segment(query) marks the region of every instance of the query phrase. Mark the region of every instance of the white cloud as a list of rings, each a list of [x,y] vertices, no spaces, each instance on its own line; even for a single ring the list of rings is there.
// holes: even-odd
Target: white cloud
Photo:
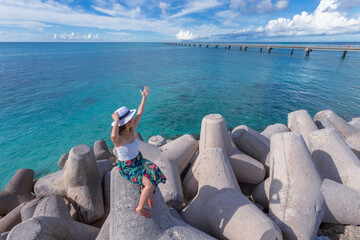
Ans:
[[[342,7],[340,0],[321,0],[318,6],[314,12],[310,14],[304,11],[299,15],[295,15],[292,19],[288,18],[280,18],[269,21],[265,26],[261,26],[254,29],[247,28],[228,34],[224,34],[223,36],[235,37],[248,36],[256,37],[259,36],[271,37],[286,36],[295,36],[318,35],[330,35],[352,33],[360,33],[360,17],[348,19],[346,13],[341,11]]]
[[[105,34],[112,35],[116,35],[125,36],[129,36],[130,34],[131,33],[123,32],[108,32]]]
[[[215,14],[215,15],[217,18],[217,20],[221,20],[222,25],[225,26],[233,27],[239,25],[239,19],[241,16],[241,14],[239,12],[231,10],[223,10],[225,11],[220,11]]]
[[[193,34],[189,31],[186,31],[182,30],[176,34],[176,38],[179,40],[192,40],[197,38],[198,36]]]
[[[230,0],[230,7],[233,9],[240,9],[245,12],[255,13],[262,14],[274,12],[283,10],[287,9],[289,1],[290,0],[275,0],[274,4],[272,0]]]
[[[111,16],[119,16],[126,17],[135,18],[139,15],[141,11],[140,7],[137,7],[129,10],[125,8],[125,7],[118,3],[114,3],[114,4],[109,7],[111,8],[104,8],[96,6],[91,6],[94,10],[107,14]]]
[[[170,8],[170,4],[169,3],[161,2],[160,1],[159,6],[160,10],[161,8],[162,14],[165,14],[168,9]]]
[[[72,32],[71,34],[66,34],[66,33],[58,35],[56,34],[54,34],[54,40],[100,40],[100,38],[99,34],[90,34],[92,33],[87,34],[83,34],[83,35]]]
[[[53,1],[43,2],[39,0],[18,0],[16,1],[0,1],[0,20],[7,21],[18,21],[37,22],[38,24],[47,23],[78,27],[89,27],[93,28],[114,30],[119,31],[123,30],[144,31],[154,31],[154,32],[174,34],[181,29],[178,23],[171,23],[166,20],[158,20],[142,18],[140,19],[128,17],[131,16],[135,17],[140,12],[140,8],[136,8],[126,12],[111,12],[111,8],[109,13],[116,15],[115,17],[107,16],[101,16],[91,13],[87,13],[80,9],[72,9],[62,4]],[[118,4],[119,9],[121,8]]]
[[[52,25],[48,25],[40,22],[32,21],[17,21],[19,20],[12,21],[4,20],[0,20],[0,25],[1,25],[9,27],[18,27],[33,30],[39,31],[43,31],[45,29],[43,28],[53,27]]]
[[[194,13],[202,12],[212,8],[217,7],[222,5],[224,4],[216,0],[196,0],[194,1],[189,1],[181,11],[169,17],[170,18],[180,17],[186,15]]]

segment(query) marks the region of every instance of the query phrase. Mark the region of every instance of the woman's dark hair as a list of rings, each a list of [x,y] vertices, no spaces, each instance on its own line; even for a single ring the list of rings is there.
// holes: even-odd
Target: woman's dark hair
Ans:
[[[118,130],[120,131],[118,131],[119,135],[122,134],[120,133],[126,129],[126,124],[122,126],[121,127],[120,125]]]

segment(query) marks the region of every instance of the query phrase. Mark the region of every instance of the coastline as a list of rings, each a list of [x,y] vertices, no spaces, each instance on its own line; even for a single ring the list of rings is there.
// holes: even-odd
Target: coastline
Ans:
[[[33,239],[49,234],[67,239],[121,239],[125,231],[132,231],[133,237],[137,238],[148,232],[156,239],[181,228],[180,239],[189,239],[196,236],[197,239],[226,238],[256,239],[258,235],[269,231],[274,238],[306,236],[319,239],[352,236],[360,232],[360,215],[355,208],[356,198],[360,197],[359,179],[360,167],[360,117],[354,116],[353,121],[347,122],[330,110],[319,111],[313,119],[305,109],[288,113],[288,124],[271,124],[263,132],[258,132],[244,125],[240,125],[229,131],[224,117],[219,114],[211,114],[204,117],[202,121],[199,141],[190,135],[184,135],[171,141],[159,136],[150,137],[149,143],[144,143],[141,135],[137,134],[144,157],[159,165],[169,180],[166,184],[160,184],[155,195],[154,221],[150,220],[152,227],[144,225],[144,229],[135,232],[125,227],[139,221],[129,204],[135,204],[138,198],[135,185],[122,179],[116,170],[116,157],[109,149],[105,141],[101,140],[95,142],[93,147],[85,145],[78,145],[62,155],[57,163],[60,169],[39,179],[34,179],[34,171],[20,168],[0,194],[1,213],[0,228],[4,239],[16,239],[20,236],[28,235],[26,239]],[[236,224],[242,228],[227,227],[224,232],[218,222],[221,218],[229,226]],[[169,220],[174,228],[159,230],[157,224],[164,224]],[[282,208],[297,212],[282,218]],[[63,223],[61,232],[51,221]],[[260,221],[266,221],[267,225],[256,225]],[[31,228],[35,223],[41,231]],[[81,231],[81,235],[72,235],[75,231]],[[343,213],[345,205],[349,214]],[[223,214],[211,214],[220,210]],[[338,176],[334,175],[334,171],[338,171]],[[248,232],[241,229],[253,229]],[[313,203],[317,206],[314,212]],[[307,221],[298,222],[301,218]],[[327,166],[322,164],[328,160]],[[301,200],[304,196],[306,201]]]
[[[109,114],[122,105],[132,107],[137,106],[140,99],[139,86],[150,83],[156,94],[150,98],[139,130],[146,141],[152,135],[172,136],[199,133],[202,117],[208,114],[218,113],[224,116],[230,130],[241,123],[258,131],[270,124],[287,122],[286,115],[293,110],[305,108],[312,116],[322,109],[331,109],[348,121],[354,116],[360,115],[358,82],[360,55],[348,54],[344,62],[337,54],[312,52],[309,58],[305,57],[303,52],[290,56],[288,51],[282,52],[273,51],[270,56],[255,50],[248,49],[246,53],[237,49],[213,49],[167,46],[161,43],[117,44],[75,44],[63,43],[45,44],[20,43],[16,44],[0,44],[3,50],[0,59],[4,65],[0,73],[6,77],[1,83],[3,98],[0,116],[0,166],[2,173],[0,188],[4,188],[7,183],[19,168],[34,168],[36,177],[58,170],[54,163],[63,153],[80,143],[92,146],[95,139],[103,139],[110,143],[109,132]],[[19,125],[24,133],[19,135]]]

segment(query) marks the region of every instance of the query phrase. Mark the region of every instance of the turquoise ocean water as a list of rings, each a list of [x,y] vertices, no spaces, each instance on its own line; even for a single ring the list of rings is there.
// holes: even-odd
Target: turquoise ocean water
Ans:
[[[92,146],[96,140],[104,139],[112,149],[110,138],[111,112],[124,105],[132,109],[137,108],[141,100],[140,89],[149,84],[151,91],[146,104],[145,112],[138,128],[145,140],[154,135],[162,135],[171,138],[184,134],[193,134],[198,137],[202,119],[206,114],[219,113],[225,116],[229,129],[245,124],[261,132],[268,124],[281,123],[287,124],[287,113],[300,109],[307,109],[312,116],[320,110],[331,109],[347,120],[360,115],[360,53],[348,52],[346,59],[341,59],[342,52],[314,51],[306,58],[304,50],[296,50],[292,57],[289,50],[274,49],[271,54],[250,48],[245,52],[235,48],[231,50],[168,45],[160,43],[0,43],[0,190],[4,187],[19,167],[35,169],[35,177],[39,177],[59,169],[56,163],[62,154],[78,144],[87,144]],[[343,45],[349,43],[337,43]]]

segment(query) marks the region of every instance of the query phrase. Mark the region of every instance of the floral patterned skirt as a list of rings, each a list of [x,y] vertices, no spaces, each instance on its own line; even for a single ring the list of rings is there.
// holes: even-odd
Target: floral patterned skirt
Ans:
[[[155,188],[160,182],[165,183],[166,179],[165,175],[163,174],[158,166],[152,162],[144,158],[139,150],[139,154],[133,159],[125,161],[117,161],[119,171],[122,176],[126,179],[134,183],[139,185],[139,192],[141,193],[144,187],[142,183],[142,178],[147,177]],[[155,189],[154,192],[155,194]]]

